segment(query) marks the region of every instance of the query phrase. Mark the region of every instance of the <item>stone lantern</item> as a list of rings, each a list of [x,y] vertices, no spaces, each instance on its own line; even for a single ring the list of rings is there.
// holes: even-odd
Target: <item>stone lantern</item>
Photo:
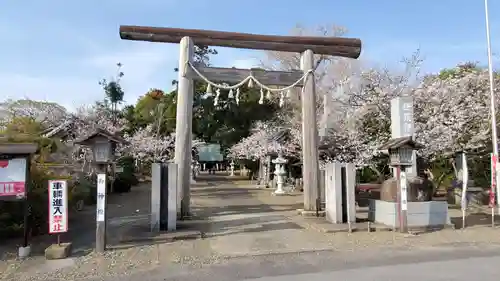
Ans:
[[[92,151],[92,158],[93,162],[98,169],[100,173],[107,173],[108,165],[113,164],[115,157],[115,151],[118,144],[127,143],[124,139],[119,136],[102,129],[97,129],[85,137],[84,137],[74,142],[77,144],[85,146],[90,147]]]
[[[396,168],[397,203],[399,203],[400,223],[400,232],[407,232],[407,223],[408,197],[408,181],[405,168],[412,166],[413,160],[413,151],[422,148],[423,146],[415,142],[411,136],[407,137],[403,137],[391,139],[379,148],[381,150],[388,150],[390,157],[390,165]]]
[[[234,160],[231,160],[230,165],[230,176],[235,176],[234,169],[235,171],[235,165]]]
[[[98,129],[93,132],[87,136],[74,142],[81,145],[90,147],[92,151],[93,155],[93,160],[95,164],[101,165],[108,164],[114,161],[114,156],[116,148],[118,144],[125,143],[124,139],[103,129]]]
[[[275,172],[274,172],[277,178],[276,185],[276,189],[273,194],[276,195],[282,195],[287,193],[284,189],[284,185],[285,181],[284,179],[287,174],[285,169],[285,165],[288,161],[279,154],[277,158],[272,161],[275,166]]]
[[[93,161],[96,165],[99,171],[97,177],[97,191],[96,214],[96,244],[95,242],[96,251],[101,253],[105,251],[106,247],[106,193],[113,190],[107,190],[107,171],[108,165],[113,163],[116,144],[125,143],[125,140],[118,136],[102,129],[98,129],[74,143],[90,147],[93,153]]]

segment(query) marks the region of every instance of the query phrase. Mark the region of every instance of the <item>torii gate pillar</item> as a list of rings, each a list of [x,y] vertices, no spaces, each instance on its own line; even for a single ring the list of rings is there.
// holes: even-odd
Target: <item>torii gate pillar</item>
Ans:
[[[313,73],[309,73],[304,84],[301,98],[302,102],[302,147],[303,169],[304,197],[304,212],[316,211],[319,206],[317,206],[318,201],[319,177],[319,171],[318,134],[316,118],[316,102],[315,81]],[[307,50],[302,53],[301,58],[300,65],[303,72],[306,73],[313,69],[314,69],[314,54],[312,50]]]
[[[192,39],[186,36],[181,39],[180,44],[180,50],[178,74],[177,106],[176,117],[175,142],[175,156],[174,160],[177,165],[178,169],[177,191],[180,195],[181,200],[180,205],[180,219],[191,216],[190,203],[191,165],[192,129],[192,114],[194,90],[193,80],[187,76],[189,64],[188,63],[193,61],[194,53],[194,45]]]

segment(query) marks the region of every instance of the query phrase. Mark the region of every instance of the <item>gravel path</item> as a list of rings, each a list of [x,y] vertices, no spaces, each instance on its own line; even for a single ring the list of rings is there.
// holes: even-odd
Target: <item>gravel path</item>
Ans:
[[[193,198],[194,210],[206,217],[211,223],[205,225],[205,239],[180,241],[158,244],[135,245],[131,247],[124,245],[108,251],[103,255],[92,254],[59,261],[46,261],[40,257],[31,258],[21,262],[12,260],[3,262],[3,274],[0,280],[72,280],[133,275],[160,270],[175,272],[187,269],[200,269],[210,265],[225,264],[229,261],[243,257],[274,254],[315,252],[322,250],[346,252],[367,251],[383,253],[394,250],[421,250],[432,251],[437,248],[450,247],[482,248],[486,245],[500,246],[500,230],[486,227],[461,230],[445,230],[413,236],[389,232],[362,232],[350,234],[346,233],[329,234],[302,228],[291,215],[294,208],[282,198],[262,200],[265,193],[256,189],[226,184],[202,188],[193,188]]]

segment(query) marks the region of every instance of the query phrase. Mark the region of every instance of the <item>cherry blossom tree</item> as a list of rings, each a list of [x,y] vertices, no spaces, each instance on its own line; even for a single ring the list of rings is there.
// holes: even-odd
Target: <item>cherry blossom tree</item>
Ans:
[[[121,147],[121,151],[129,154],[139,161],[148,163],[159,162],[165,162],[173,158],[175,145],[175,139],[173,135],[170,136],[158,135],[153,125],[149,125],[144,128],[140,128],[132,135],[126,135],[125,139],[128,143],[127,145]]]
[[[252,134],[233,146],[229,150],[229,157],[241,159],[257,160],[265,157],[270,154],[278,154],[280,153],[285,156],[297,156],[300,151],[300,135],[295,128],[291,128],[282,122],[278,118],[272,121],[256,122],[252,130]],[[286,130],[290,137],[283,141],[278,141],[274,138],[277,134]]]
[[[444,154],[449,155],[459,151],[480,151],[491,150],[491,127],[489,79],[487,70],[483,69],[466,67],[459,65],[454,69],[453,74],[445,77],[438,75],[431,75],[425,78],[422,83],[414,92],[416,110],[416,122],[417,140],[426,145],[421,154],[432,159]],[[500,85],[497,78],[495,86],[496,104],[498,108],[500,95],[498,90]]]
[[[0,117],[5,124],[14,118],[20,117],[24,118],[28,118],[39,123],[45,127],[50,127],[61,123],[61,120],[64,120],[68,114],[68,111],[62,106],[56,103],[43,101],[36,101],[28,99],[21,99],[17,100],[7,100],[0,104]]]

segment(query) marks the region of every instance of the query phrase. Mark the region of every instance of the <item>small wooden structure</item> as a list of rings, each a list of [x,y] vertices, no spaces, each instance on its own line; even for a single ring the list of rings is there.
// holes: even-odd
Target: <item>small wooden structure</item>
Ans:
[[[406,137],[394,138],[385,143],[378,148],[381,150],[388,150],[390,157],[390,165],[395,166],[411,166],[412,164],[413,151],[423,148],[424,146],[414,141],[410,135]]]
[[[91,147],[93,152],[93,158],[96,164],[106,164],[112,162],[114,159],[114,153],[117,145],[127,142],[123,138],[115,134],[113,134],[105,130],[99,128],[94,131],[88,135],[74,142],[78,144]]]

